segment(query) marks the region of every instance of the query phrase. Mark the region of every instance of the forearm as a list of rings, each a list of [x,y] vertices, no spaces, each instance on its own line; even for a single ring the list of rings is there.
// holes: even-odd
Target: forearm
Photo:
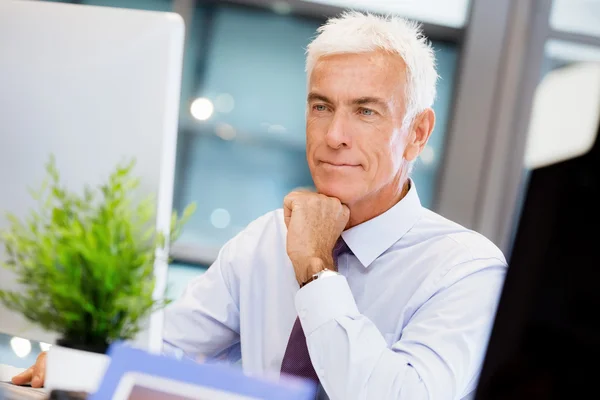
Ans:
[[[325,324],[308,338],[310,352],[315,355],[314,365],[324,388],[332,400],[345,399],[379,399],[383,400],[418,399],[430,399],[427,389],[416,370],[403,355],[396,353],[388,348],[384,339],[371,322],[362,317],[355,319],[343,317]]]
[[[297,294],[297,306],[306,335],[312,362],[324,388],[332,400],[343,399],[425,399],[429,398],[426,386],[415,369],[404,355],[389,349],[384,338],[372,322],[359,313],[345,278],[340,276],[313,282]]]
[[[223,262],[219,259],[202,275],[191,281],[182,297],[166,308],[163,335],[163,352],[178,357],[185,356],[195,359],[202,357],[213,357],[225,351],[239,341],[239,308],[236,300],[231,294],[227,283],[222,272]]]

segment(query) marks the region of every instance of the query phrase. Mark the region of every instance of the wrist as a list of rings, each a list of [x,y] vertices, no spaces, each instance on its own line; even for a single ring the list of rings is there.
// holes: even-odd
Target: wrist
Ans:
[[[312,257],[308,260],[306,272],[307,270],[307,278],[309,278],[313,275],[323,270],[327,269],[331,269],[327,262],[321,258],[319,257]]]
[[[326,269],[331,270],[335,270],[333,263],[329,264],[327,261],[320,257],[312,256],[314,257],[309,257],[303,260],[300,264],[296,264],[296,269],[303,272],[301,275],[297,275],[298,278],[298,282],[301,287],[313,279],[313,275],[314,275]]]
[[[331,270],[326,268],[311,276],[309,280],[302,284],[301,287],[303,287],[312,282],[316,280],[319,280],[330,277],[339,276],[339,272]]]

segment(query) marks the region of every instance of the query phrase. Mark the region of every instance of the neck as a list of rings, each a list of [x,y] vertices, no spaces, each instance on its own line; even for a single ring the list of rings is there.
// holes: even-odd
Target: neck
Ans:
[[[403,179],[401,182],[399,178],[377,192],[348,206],[350,213],[350,218],[346,230],[378,216],[384,213],[405,197],[410,187],[410,182],[408,178]]]

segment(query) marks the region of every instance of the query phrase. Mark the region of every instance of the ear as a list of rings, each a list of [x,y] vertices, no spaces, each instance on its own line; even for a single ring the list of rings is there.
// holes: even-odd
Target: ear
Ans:
[[[419,155],[425,146],[435,126],[435,113],[431,108],[427,108],[416,116],[410,127],[407,144],[404,153],[404,157],[408,162],[415,160]]]

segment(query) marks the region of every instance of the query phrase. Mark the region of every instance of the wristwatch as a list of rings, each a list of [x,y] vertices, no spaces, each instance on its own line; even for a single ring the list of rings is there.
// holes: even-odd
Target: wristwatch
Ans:
[[[326,268],[314,274],[313,274],[311,278],[307,281],[302,284],[302,287],[313,281],[318,279],[322,279],[334,276],[337,276],[341,274],[336,271],[334,271]]]

